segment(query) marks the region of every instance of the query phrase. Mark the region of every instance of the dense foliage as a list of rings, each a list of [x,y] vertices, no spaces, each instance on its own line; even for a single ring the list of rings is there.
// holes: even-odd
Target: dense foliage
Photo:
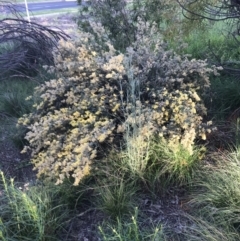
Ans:
[[[110,39],[115,48],[124,52],[126,48],[132,44],[136,39],[138,29],[136,25],[140,18],[145,22],[147,22],[151,25],[155,25],[162,34],[162,36],[170,38],[175,37],[181,33],[183,28],[180,24],[182,23],[181,18],[181,12],[178,3],[174,0],[168,1],[170,0],[135,0],[130,2],[126,0],[91,0],[88,5],[84,5],[80,8],[80,12],[78,24],[80,29],[94,34],[90,21],[101,23],[107,32]]]
[[[19,120],[19,124],[26,125],[28,129],[26,138],[29,142],[29,148],[32,153],[32,159],[39,176],[45,175],[51,178],[57,178],[57,183],[61,183],[66,177],[72,176],[75,180],[74,184],[77,185],[83,177],[89,173],[92,160],[101,158],[112,145],[120,146],[122,136],[127,127],[132,127],[141,121],[140,136],[146,136],[146,141],[151,136],[158,135],[167,140],[171,146],[182,144],[191,153],[195,139],[199,137],[205,138],[206,131],[210,131],[209,124],[202,123],[202,117],[207,113],[199,94],[209,87],[209,74],[216,71],[216,67],[208,68],[206,62],[194,59],[190,60],[185,56],[180,56],[173,52],[168,50],[166,45],[161,39],[160,35],[155,38],[150,37],[157,33],[155,28],[139,22],[136,40],[131,47],[127,48],[125,55],[117,53],[109,41],[103,46],[99,46],[91,34],[81,33],[76,41],[60,41],[59,46],[60,51],[56,50],[54,54],[55,66],[49,67],[49,71],[54,71],[58,79],[53,79],[35,89],[40,98],[40,102],[35,104],[35,111]],[[98,35],[103,37],[103,27],[92,25]]]
[[[238,51],[239,47],[240,21],[240,2],[237,0],[212,0],[208,1],[204,0],[189,0],[183,1],[177,0],[188,23],[189,29],[197,29],[199,32],[199,26],[202,25],[210,24],[212,29],[218,29],[219,33],[225,41],[221,41],[223,45],[221,46],[217,45],[215,46],[210,40],[209,36],[207,36],[208,40],[208,54],[204,55],[212,60],[210,61],[222,66],[226,72],[239,77],[239,55]],[[223,24],[220,28],[216,24]],[[221,51],[224,47],[225,51]],[[220,39],[219,35],[217,39]]]

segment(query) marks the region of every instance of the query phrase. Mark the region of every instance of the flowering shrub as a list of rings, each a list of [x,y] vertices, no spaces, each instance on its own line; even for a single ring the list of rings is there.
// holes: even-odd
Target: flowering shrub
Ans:
[[[114,144],[119,147],[126,127],[134,126],[137,120],[141,120],[141,135],[146,136],[160,135],[172,145],[179,143],[190,150],[196,138],[200,136],[204,139],[206,131],[210,131],[202,121],[202,116],[207,113],[199,95],[204,89],[209,87],[208,75],[216,71],[216,67],[208,68],[205,61],[190,60],[185,56],[181,57],[171,51],[166,50],[166,46],[156,32],[154,28],[140,22],[138,26],[138,33],[136,42],[126,50],[125,55],[117,53],[109,41],[103,47],[96,43],[93,34],[81,33],[77,41],[59,41],[59,51],[54,52],[55,66],[48,67],[48,71],[55,72],[57,77],[36,88],[36,94],[40,96],[40,101],[34,105],[35,111],[19,119],[19,124],[28,127],[26,138],[30,144],[23,149],[30,150],[32,154],[32,161],[39,176],[43,175],[57,180],[57,184],[61,183],[65,178],[74,177],[74,185],[78,185],[82,178],[89,173],[92,160],[100,160]]]
[[[222,68],[213,67],[209,68],[206,61],[193,59],[190,61],[187,55],[181,56],[168,49],[166,44],[161,39],[161,37],[154,26],[150,28],[147,24],[140,22],[138,28],[138,33],[136,42],[127,49],[126,53],[128,64],[128,78],[138,86],[138,92],[133,96],[139,96],[139,100],[135,101],[135,110],[131,111],[131,107],[126,109],[128,113],[126,123],[134,125],[134,121],[141,119],[141,123],[145,123],[145,128],[142,124],[142,136],[147,130],[149,136],[150,131],[167,140],[170,146],[174,148],[180,144],[191,153],[196,138],[206,139],[206,132],[212,132],[211,122],[203,123],[203,117],[208,113],[200,96],[203,92],[210,87],[209,76],[212,73],[217,75],[217,70]]]
[[[43,174],[52,178],[57,177],[57,183],[61,183],[65,177],[74,177],[76,186],[83,176],[89,173],[89,168],[91,160],[96,158],[98,149],[100,148],[101,143],[111,143],[115,135],[117,118],[120,107],[117,91],[118,81],[122,76],[124,72],[123,62],[123,55],[113,56],[108,59],[104,57],[100,58],[95,51],[87,35],[83,35],[77,42],[68,42],[60,41],[59,46],[61,52],[54,52],[56,66],[48,69],[57,73],[58,79],[54,79],[36,88],[36,93],[40,94],[41,102],[35,105],[35,112],[20,119],[19,123],[28,126],[29,131],[26,135],[32,154],[34,164],[39,176]]]

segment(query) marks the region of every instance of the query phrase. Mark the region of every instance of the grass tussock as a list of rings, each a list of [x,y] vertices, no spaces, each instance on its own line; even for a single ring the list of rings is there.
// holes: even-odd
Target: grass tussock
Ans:
[[[21,240],[44,241],[57,240],[56,231],[59,229],[67,211],[66,206],[56,203],[57,191],[52,185],[36,186],[32,186],[28,183],[21,186],[14,183],[13,178],[9,181],[5,178],[4,174],[1,170],[0,175],[1,180],[0,199],[0,208],[1,212],[0,217],[0,236],[3,241]]]
[[[161,227],[157,227],[146,230],[144,230],[144,227],[141,227],[141,222],[138,221],[138,210],[136,207],[134,213],[131,217],[130,220],[126,220],[118,218],[117,217],[117,221],[115,225],[111,225],[99,226],[99,230],[102,236],[104,241],[165,241],[164,236]]]
[[[234,151],[220,156],[216,167],[209,169],[204,169],[200,174],[199,180],[196,183],[197,187],[191,195],[192,199],[189,203],[193,208],[195,210],[199,210],[203,216],[205,216],[207,220],[213,220],[213,222],[225,228],[234,229],[239,230],[240,221],[239,216],[240,211],[239,207],[240,203],[240,190],[239,186],[240,178],[240,158],[239,146]]]
[[[172,146],[165,141],[161,139],[156,139],[155,141],[151,142],[150,147],[151,145],[150,158],[150,163],[149,170],[151,170],[150,174],[156,179],[161,180],[167,186],[172,185],[170,184],[176,185],[176,184],[180,186],[185,185],[191,183],[195,175],[195,173],[200,165],[205,153],[205,147],[199,147],[195,146],[191,152],[185,148],[180,144]]]
[[[115,178],[111,180],[115,182],[109,182],[109,180],[105,180],[100,186],[100,182],[97,189],[99,193],[99,196],[97,200],[97,205],[99,208],[101,210],[112,218],[114,219],[127,215],[132,212],[134,206],[134,202],[136,191],[137,193],[137,188],[135,184],[133,182],[121,179],[120,177],[115,177]]]

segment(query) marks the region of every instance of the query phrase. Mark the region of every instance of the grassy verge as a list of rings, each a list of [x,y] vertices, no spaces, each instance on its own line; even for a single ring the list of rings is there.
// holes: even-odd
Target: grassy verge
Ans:
[[[37,11],[32,13],[31,16],[35,17],[41,15],[50,15],[59,14],[76,13],[78,10],[75,8],[62,8],[64,9],[53,10]]]

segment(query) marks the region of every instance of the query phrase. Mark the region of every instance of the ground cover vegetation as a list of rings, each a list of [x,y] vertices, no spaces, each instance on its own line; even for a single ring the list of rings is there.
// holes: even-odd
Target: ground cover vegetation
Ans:
[[[222,3],[233,8],[236,21],[237,1],[211,1],[216,5],[206,6],[200,1],[193,4],[189,1],[131,1],[95,0],[81,8],[78,21],[79,31],[72,39],[60,40],[57,47],[53,49],[51,56],[53,63],[44,66],[35,78],[13,79],[4,74],[5,81],[0,81],[0,115],[2,126],[11,121],[12,125],[6,125],[24,147],[23,152],[28,153],[29,162],[37,173],[38,180],[20,184],[1,172],[0,185],[0,236],[2,240],[117,240],[121,241],[199,240],[223,240],[234,241],[240,239],[239,222],[239,116],[238,49],[238,35],[231,32],[236,24],[223,21],[211,22],[219,18],[217,9]],[[181,13],[180,5],[189,19],[197,8],[201,20],[189,21]],[[15,128],[16,121],[19,132]]]

